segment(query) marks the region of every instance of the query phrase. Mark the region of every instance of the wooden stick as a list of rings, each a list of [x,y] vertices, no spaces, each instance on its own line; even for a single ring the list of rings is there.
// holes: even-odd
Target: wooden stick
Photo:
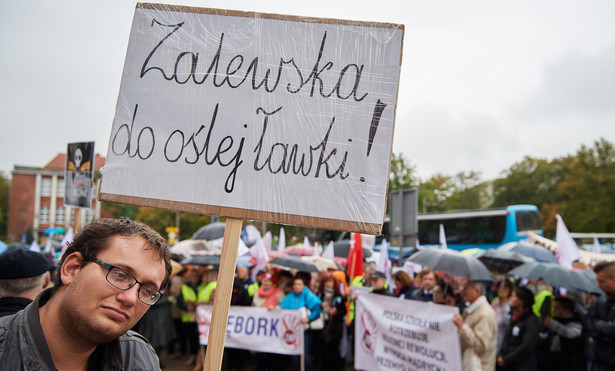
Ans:
[[[227,218],[225,228],[224,238],[218,275],[210,329],[206,354],[203,370],[208,371],[220,370],[222,363],[229,309],[231,298],[237,255],[238,246],[243,220],[231,218]]]
[[[74,234],[78,234],[77,233],[81,226],[81,208],[76,208],[75,211],[75,218],[74,225],[73,230],[74,228]],[[70,220],[70,215],[69,218]]]

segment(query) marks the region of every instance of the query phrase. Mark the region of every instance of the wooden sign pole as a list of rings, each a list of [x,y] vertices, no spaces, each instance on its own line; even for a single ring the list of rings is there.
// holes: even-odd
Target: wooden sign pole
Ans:
[[[77,233],[81,226],[81,208],[77,208],[75,209],[75,213],[74,230],[74,234],[78,234]],[[70,219],[70,216],[69,217]]]
[[[238,246],[243,219],[227,218],[225,228],[223,244],[215,294],[211,323],[205,360],[203,370],[208,371],[220,370],[222,363],[229,309],[231,298],[237,255]]]

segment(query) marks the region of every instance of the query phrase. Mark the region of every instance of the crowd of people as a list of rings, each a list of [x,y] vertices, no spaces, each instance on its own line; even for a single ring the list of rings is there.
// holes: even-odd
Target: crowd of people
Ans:
[[[153,353],[179,359],[194,370],[202,370],[207,348],[200,345],[196,306],[213,303],[216,294],[217,271],[215,266],[185,265],[174,271],[165,241],[144,225],[123,219],[94,222],[83,229],[60,260],[53,288],[49,262],[39,253],[20,249],[0,254],[0,364],[0,368],[23,366],[44,369],[81,368],[95,361],[110,367],[122,363],[128,369],[164,368]],[[270,266],[255,273],[245,266],[237,266],[230,305],[303,311],[305,370],[342,370],[352,367],[354,304],[357,292],[361,290],[406,300],[427,301],[460,308],[450,321],[458,328],[463,370],[615,370],[615,262],[600,262],[593,268],[602,295],[566,292],[541,281],[527,281],[506,277],[496,282],[471,281],[425,268],[418,273],[397,268],[389,281],[384,272],[377,271],[375,264],[365,262],[363,275],[348,278],[342,269],[310,274]],[[300,370],[299,357],[226,348],[224,358],[224,369]],[[147,342],[154,348],[150,355]]]

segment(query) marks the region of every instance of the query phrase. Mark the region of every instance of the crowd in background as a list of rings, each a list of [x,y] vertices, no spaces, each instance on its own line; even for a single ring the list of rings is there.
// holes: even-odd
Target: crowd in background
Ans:
[[[450,319],[458,328],[464,370],[615,370],[615,262],[600,262],[593,267],[601,294],[566,291],[542,281],[515,280],[510,276],[494,282],[472,281],[427,269],[417,272],[396,268],[389,282],[383,272],[377,271],[375,264],[365,262],[363,274],[350,279],[343,270],[309,273],[285,270],[268,265],[266,269],[254,273],[246,266],[237,266],[232,289],[231,305],[260,307],[270,309],[304,310],[302,322],[308,327],[304,332],[305,370],[336,370],[353,369],[354,301],[358,291],[363,290],[404,300],[414,300],[456,307],[460,311]],[[180,267],[172,277],[161,299],[148,310],[134,329],[146,337],[159,355],[165,352],[167,357],[181,359],[196,371],[202,369],[207,347],[200,345],[196,309],[198,305],[212,304],[216,294],[217,272],[216,266],[186,265]],[[31,303],[40,291],[52,283],[52,267],[42,254],[22,249],[0,254],[0,316],[15,313]],[[226,348],[222,368],[238,370],[300,370],[300,356],[287,356]],[[321,318],[324,326],[311,326]]]
[[[424,269],[419,274],[397,269],[389,283],[382,272],[377,271],[374,264],[366,263],[363,275],[350,280],[342,270],[317,273],[294,272],[271,267],[258,273],[254,282],[248,267],[237,267],[230,305],[263,307],[270,309],[307,309],[306,323],[316,320],[322,311],[325,324],[323,329],[305,331],[305,369],[340,370],[352,367],[353,330],[355,286],[368,287],[371,292],[407,300],[417,300],[458,307],[461,319],[451,318],[459,327],[464,369],[539,370],[565,370],[614,369],[615,346],[612,342],[615,323],[614,290],[600,297],[586,293],[565,293],[541,281],[515,281],[511,277],[495,282],[469,282],[464,278]],[[206,348],[199,345],[197,321],[195,311],[197,305],[211,303],[215,296],[217,270],[212,266],[185,266],[181,273],[173,277],[164,298],[147,312],[137,329],[148,338],[158,352],[165,350],[170,357],[182,357],[197,370],[202,369]],[[224,369],[269,370],[288,369],[299,370],[299,357],[266,354],[226,348],[224,358]],[[603,270],[608,284],[615,282],[615,263],[596,266]]]

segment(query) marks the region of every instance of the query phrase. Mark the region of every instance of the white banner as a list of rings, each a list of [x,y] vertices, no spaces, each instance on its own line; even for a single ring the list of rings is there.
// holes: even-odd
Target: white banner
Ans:
[[[279,218],[283,215],[321,218],[382,226],[384,218],[402,49],[403,25],[320,19],[139,3],[135,12],[109,144],[100,193],[105,194],[229,208],[265,214],[261,220]]]
[[[268,310],[264,308],[231,306],[229,310],[225,347],[245,349],[254,351],[292,355],[299,355],[303,353],[303,328],[300,322],[300,315],[298,311],[292,310]],[[202,305],[197,307],[197,312],[199,327],[200,341],[201,345],[207,345],[213,307],[209,305]]]
[[[462,370],[460,344],[456,326],[452,322],[453,315],[458,312],[458,308],[418,301],[401,299],[368,293],[361,293],[358,297],[356,304],[355,329],[355,368],[363,370],[432,370],[449,371]]]

